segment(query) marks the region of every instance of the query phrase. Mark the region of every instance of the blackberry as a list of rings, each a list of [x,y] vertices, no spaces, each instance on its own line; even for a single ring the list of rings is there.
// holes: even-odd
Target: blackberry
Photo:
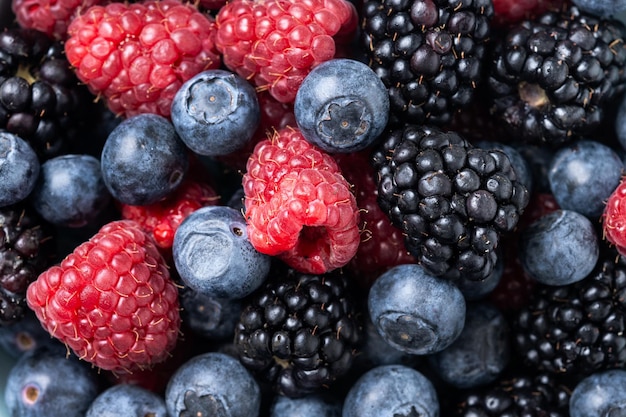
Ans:
[[[487,386],[467,391],[461,395],[454,415],[458,417],[569,417],[569,400],[571,393],[571,387],[564,383],[555,379],[552,375],[542,373],[531,375],[519,372],[503,377],[497,382]]]
[[[529,200],[528,191],[518,180],[507,155],[499,150],[488,150],[474,147],[456,132],[443,132],[439,128],[406,124],[403,128],[390,129],[383,136],[381,145],[373,153],[373,163],[378,172],[378,203],[389,216],[393,224],[403,230],[407,249],[430,273],[456,281],[462,278],[477,281],[489,276],[497,260],[500,234],[514,229],[522,212]]]
[[[271,384],[275,392],[291,397],[299,397],[328,386],[338,377],[347,373],[351,366],[356,348],[361,338],[362,326],[356,305],[348,294],[346,278],[338,272],[316,275],[303,274],[290,269],[277,272],[275,268],[271,277],[261,289],[257,290],[249,303],[245,304],[235,331],[235,345],[241,362]]]
[[[53,261],[53,241],[49,226],[36,213],[31,207],[24,204],[19,204],[0,208],[0,325],[9,325],[20,320],[28,309],[25,296],[28,285],[36,279]]]
[[[362,41],[370,66],[381,78],[389,90],[391,110],[390,123],[401,121],[442,125],[450,122],[454,113],[471,102],[475,88],[480,82],[489,33],[489,22],[493,14],[492,0],[369,0],[364,3],[362,23]]]
[[[42,33],[31,29],[12,28],[0,32],[0,129],[4,129],[19,136],[30,143],[42,161],[63,153],[66,145],[79,134],[80,128],[89,125],[86,121],[92,105],[92,98],[84,85],[80,85],[65,57],[63,44],[52,40]]]
[[[624,42],[624,24],[615,20],[606,20],[583,13],[573,6],[563,12],[547,12],[535,20],[528,20],[510,28],[494,48],[494,54],[490,64],[488,83],[491,95],[490,111],[504,123],[513,138],[530,143],[547,143],[558,145],[582,137],[599,127],[613,98],[623,93],[626,79],[624,68],[626,60],[626,46]]]
[[[626,264],[623,259],[616,263],[616,255],[609,254],[599,261],[593,272],[581,281],[563,286],[550,286],[537,284],[529,304],[518,312],[513,324],[514,344],[525,364],[550,373],[568,376],[575,380],[598,371],[614,368],[620,368],[626,365]]]

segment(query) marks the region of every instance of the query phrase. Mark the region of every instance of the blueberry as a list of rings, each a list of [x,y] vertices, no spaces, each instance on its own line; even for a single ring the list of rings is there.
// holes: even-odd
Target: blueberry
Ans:
[[[19,321],[9,326],[0,326],[0,347],[11,356],[17,359],[26,354],[40,348],[59,349],[60,352],[67,352],[65,347],[57,338],[51,338],[49,333],[42,327],[41,323],[30,309],[27,314]]]
[[[387,124],[389,115],[389,97],[387,89],[378,75],[367,65],[358,61],[349,59],[333,59],[318,65],[304,78],[295,98],[294,109],[296,121],[304,137],[310,142],[328,152],[354,152],[368,147],[380,136]]]
[[[155,202],[166,196],[180,185],[188,169],[188,158],[187,149],[176,133],[171,123],[163,117],[153,114],[143,114],[123,120],[109,135],[103,147],[101,160],[102,174],[106,185],[113,197],[123,203],[131,205],[147,205]]]
[[[459,337],[447,348],[428,357],[429,363],[438,376],[447,383],[461,389],[476,387],[495,381],[509,363],[510,355],[510,333],[508,323],[500,311],[492,305],[485,303],[468,304],[465,325]]]
[[[401,365],[383,365],[375,368],[362,375],[353,385],[346,396],[343,406],[343,417],[412,417],[416,416],[431,417],[438,417],[440,408],[435,389],[429,379],[415,369]]]
[[[598,142],[589,140],[583,140],[558,150],[554,156],[550,165],[548,176],[549,183],[555,199],[561,208],[576,211],[592,219],[598,219],[604,210],[605,202],[619,184],[624,167],[620,156],[609,147]]]
[[[569,406],[571,417],[589,417],[596,416],[617,417],[626,415],[626,378],[626,370],[620,369],[611,370],[594,373],[584,378],[575,386],[570,398]]]
[[[25,199],[31,192],[34,188],[40,172],[40,164],[37,155],[29,144],[18,136],[8,132],[0,130],[0,207],[11,205],[19,202]]]
[[[626,0],[572,0],[572,3],[585,12],[605,18],[609,18],[626,11]]]
[[[117,417],[121,416],[130,417],[168,417],[164,399],[157,394],[135,385],[125,384],[118,384],[110,387],[98,395],[92,403],[87,411],[85,417]]]
[[[368,370],[374,367],[382,365],[400,364],[407,366],[414,367],[421,362],[422,357],[399,350],[387,342],[378,332],[371,320],[366,320],[365,327],[365,339],[360,348],[359,354],[355,356],[355,360],[354,367]]]
[[[239,320],[242,307],[241,303],[237,300],[231,300],[207,296],[185,287],[181,292],[180,300],[182,309],[183,320],[190,329],[196,334],[211,340],[221,340],[232,339],[234,335],[234,329]]]
[[[181,224],[174,235],[173,254],[175,266],[183,282],[193,290],[206,296],[220,298],[237,299],[245,297],[261,285],[269,271],[271,258],[257,251],[248,240],[245,217],[239,211],[223,206],[208,206],[191,213]]]
[[[276,396],[271,406],[270,417],[335,417],[341,417],[342,408],[341,403],[327,399],[321,395],[314,394],[299,398],[291,398],[280,395]]]
[[[17,361],[9,373],[5,390],[5,403],[11,415],[25,417],[84,417],[88,408],[98,393],[98,385],[96,375],[86,364],[74,356],[66,357],[55,350],[44,349],[35,350],[25,354]]]
[[[168,412],[170,416],[188,415],[193,416],[200,415],[204,416],[255,417],[259,415],[261,396],[260,387],[252,376],[238,360],[223,353],[210,352],[193,357],[179,367],[171,377],[166,388],[165,399]]]
[[[449,346],[460,334],[464,325],[466,304],[463,296],[459,289],[450,281],[430,275],[421,266],[414,264],[406,264],[392,268],[380,276],[371,287],[368,298],[369,315],[377,330],[386,341],[397,349],[413,354],[432,354]]]
[[[242,148],[252,137],[260,122],[260,108],[255,89],[244,79],[229,71],[215,69],[202,72],[196,75],[184,83],[176,94],[172,102],[171,113],[172,123],[183,142],[194,152],[201,155],[210,156],[226,155]]]
[[[571,210],[558,210],[542,216],[521,232],[520,239],[519,257],[524,268],[531,277],[544,284],[557,286],[570,284],[583,279],[592,271],[599,256],[599,239],[593,225],[589,219],[581,214]]]
[[[103,181],[100,163],[95,157],[88,155],[78,155],[70,154],[52,158],[42,164],[40,176],[32,193],[31,198],[33,206],[44,219],[55,225],[71,227],[82,227],[96,219],[102,210],[106,208],[111,196]]]

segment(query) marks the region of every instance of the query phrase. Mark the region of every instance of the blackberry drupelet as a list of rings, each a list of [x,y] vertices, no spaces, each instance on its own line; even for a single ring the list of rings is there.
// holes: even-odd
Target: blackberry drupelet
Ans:
[[[474,147],[455,132],[444,132],[434,127],[420,126],[407,124],[403,128],[389,129],[382,137],[382,143],[373,155],[373,163],[378,172],[378,203],[389,216],[393,224],[404,230],[407,250],[432,274],[456,281],[462,278],[476,281],[486,279],[497,262],[499,241],[501,233],[513,230],[529,199],[528,191],[517,179],[508,157],[500,150],[487,150]]]
[[[290,397],[300,397],[327,386],[350,369],[355,351],[361,339],[362,327],[359,310],[349,294],[345,276],[338,272],[315,275],[302,274],[292,269],[284,270],[281,266],[271,271],[269,281],[253,294],[249,303],[244,306],[239,322],[236,327],[234,341],[241,363],[271,383],[275,392]]]
[[[552,375],[541,373],[534,375],[523,374],[519,372],[502,378],[497,382],[487,386],[467,391],[463,393],[457,403],[457,408],[453,414],[457,417],[568,417],[569,403],[571,387],[555,379]]]
[[[48,224],[43,221],[31,207],[21,203],[0,208],[0,325],[9,325],[20,320],[28,308],[26,304],[25,296],[28,285],[36,279],[54,260],[53,256],[54,252],[52,235]]]
[[[562,12],[549,12],[532,21],[525,21],[509,29],[495,47],[489,70],[488,84],[491,94],[491,113],[504,122],[511,136],[515,139],[532,143],[547,143],[558,145],[582,137],[600,126],[612,98],[617,97],[623,92],[626,80],[626,51],[624,25],[619,21],[603,19],[586,14],[573,6]]]
[[[626,311],[626,262],[622,259],[615,263],[617,256],[614,252],[605,255],[598,263],[594,271],[583,280],[566,286],[549,286],[537,284],[529,304],[520,310],[515,318],[513,326],[514,345],[526,365],[555,374],[566,375],[572,379],[579,379],[594,372],[614,368],[620,368],[626,365]]]
[[[42,161],[62,153],[69,142],[77,136],[81,126],[86,126],[93,98],[84,85],[80,85],[65,57],[62,43],[53,41],[44,34],[34,30],[19,28],[11,28],[0,33],[0,129],[4,129],[19,136],[29,142]]]
[[[426,123],[440,125],[450,122],[454,113],[471,102],[476,87],[481,81],[483,64],[490,30],[489,22],[493,15],[493,5],[491,0],[369,0],[364,3],[362,23],[362,43],[370,65],[389,89],[391,113],[390,122]]]

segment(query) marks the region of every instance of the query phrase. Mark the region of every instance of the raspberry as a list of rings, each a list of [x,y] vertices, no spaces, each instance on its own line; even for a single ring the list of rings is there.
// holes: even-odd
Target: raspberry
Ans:
[[[293,102],[299,86],[304,78],[313,67],[336,56],[336,41],[347,41],[355,32],[359,20],[355,7],[346,0],[308,0],[304,1],[288,0],[234,0],[221,8],[216,17],[217,32],[216,39],[216,46],[223,55],[224,64],[230,69],[249,80],[261,90],[269,90],[270,94],[279,101],[284,103]]]
[[[603,222],[603,230],[606,240],[615,245],[617,250],[621,255],[626,256],[626,182],[623,178],[619,185],[609,198],[606,204],[602,218]]]
[[[513,23],[528,19],[532,19],[550,10],[556,10],[560,8],[569,1],[565,0],[493,0],[494,10],[494,24],[503,27]]]
[[[79,12],[92,6],[104,2],[101,0],[13,0],[12,6],[18,22],[21,27],[40,31],[55,39],[62,40],[66,39],[67,35],[67,29],[71,21]]]
[[[290,266],[304,273],[319,274],[344,266],[355,254],[359,245],[359,214],[355,197],[335,161],[330,156],[307,142],[298,129],[288,127],[276,132],[272,138],[259,142],[248,161],[247,172],[243,178],[245,205],[249,239],[259,252],[277,256]]]
[[[147,0],[140,3],[114,3],[104,6],[94,6],[73,20],[68,29],[68,37],[65,48],[68,61],[75,67],[78,78],[87,84],[93,94],[106,98],[108,106],[114,113],[128,117],[143,113],[153,113],[169,118],[172,99],[183,83],[201,71],[220,67],[221,59],[214,45],[216,27],[213,18],[198,11],[194,6],[175,0]]]
[[[106,224],[90,239],[80,245],[58,265],[50,268],[27,288],[27,304],[35,312],[43,327],[53,336],[65,343],[79,357],[100,368],[121,374],[147,368],[166,359],[176,343],[180,324],[178,293],[164,261],[152,239],[142,231],[137,223],[129,220],[118,220]]]
[[[393,225],[386,214],[382,210],[377,202],[378,192],[375,177],[376,173],[370,164],[369,151],[349,154],[339,154],[335,156],[345,178],[353,185],[358,207],[361,211],[361,241],[357,253],[348,264],[347,267],[365,288],[369,288],[376,278],[395,265],[416,263],[416,259],[407,251],[404,242],[404,236],[401,230]]]
[[[121,204],[121,218],[137,221],[146,233],[150,234],[159,248],[171,250],[175,233],[178,227],[187,216],[199,208],[209,205],[215,205],[219,198],[213,188],[207,184],[192,180],[185,180],[178,189],[163,200],[150,205],[138,206]]]

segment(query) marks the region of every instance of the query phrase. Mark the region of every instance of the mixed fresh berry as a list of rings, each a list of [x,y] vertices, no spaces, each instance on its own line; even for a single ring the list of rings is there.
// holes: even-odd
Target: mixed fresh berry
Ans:
[[[626,23],[624,0],[139,0],[0,0],[0,346],[14,361],[3,396],[9,415],[203,417],[382,417],[595,417],[624,414],[626,354]]]

